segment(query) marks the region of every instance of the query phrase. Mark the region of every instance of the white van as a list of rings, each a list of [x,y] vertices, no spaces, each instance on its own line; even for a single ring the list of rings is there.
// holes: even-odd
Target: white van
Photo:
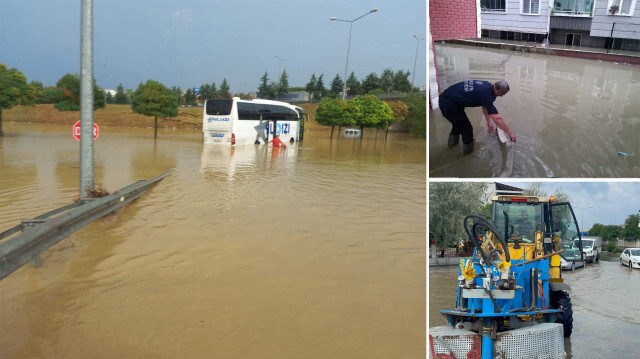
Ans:
[[[585,261],[590,262],[599,262],[599,256],[602,250],[602,246],[603,240],[599,237],[592,237],[586,236],[582,238],[582,244],[583,248],[582,248]]]

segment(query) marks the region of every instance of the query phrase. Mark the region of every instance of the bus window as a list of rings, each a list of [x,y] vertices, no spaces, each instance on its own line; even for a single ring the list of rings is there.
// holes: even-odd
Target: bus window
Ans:
[[[232,106],[233,100],[206,100],[206,115],[213,115],[226,116],[231,113]]]

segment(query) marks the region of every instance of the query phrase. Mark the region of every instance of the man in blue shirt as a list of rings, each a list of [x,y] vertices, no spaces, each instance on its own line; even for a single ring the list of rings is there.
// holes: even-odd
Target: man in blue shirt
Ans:
[[[452,125],[452,129],[449,136],[448,142],[448,146],[452,147],[458,144],[460,135],[462,136],[463,146],[463,153],[466,154],[473,152],[474,147],[473,128],[465,112],[465,107],[475,107],[482,106],[484,115],[487,122],[489,133],[493,132],[493,126],[492,121],[510,137],[511,141],[516,142],[516,137],[511,131],[502,118],[493,104],[497,96],[504,96],[509,90],[509,85],[504,79],[493,84],[487,81],[469,80],[452,85],[439,96],[439,106],[443,115]]]

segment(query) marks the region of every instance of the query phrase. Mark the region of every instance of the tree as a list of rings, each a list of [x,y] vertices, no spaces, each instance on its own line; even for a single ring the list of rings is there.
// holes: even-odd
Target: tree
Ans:
[[[178,100],[178,105],[180,105],[183,103],[182,92],[181,88],[178,86],[173,86],[171,89]]]
[[[116,93],[114,99],[114,103],[117,104],[129,104],[130,102],[129,98],[128,97],[125,92],[125,90],[122,84],[121,83],[117,86]]]
[[[81,80],[79,75],[67,73],[55,85],[61,90],[62,94],[61,98],[56,102],[55,107],[60,111],[80,111],[80,92]],[[105,91],[97,85],[95,78],[93,79],[94,107],[94,111],[100,108],[104,108],[106,104],[106,100]]]
[[[186,90],[184,96],[185,104],[188,105],[194,105],[196,100],[196,95],[193,89],[191,88],[190,88]]]
[[[7,69],[6,65],[0,63],[0,136],[3,136],[2,123],[2,109],[9,109],[17,105],[23,105],[32,104],[36,98],[36,90],[34,86],[27,83],[26,77],[21,72],[14,68]]]
[[[211,98],[210,84],[202,84],[200,87],[200,92],[199,97],[201,101],[205,101],[207,99]]]
[[[315,92],[317,79],[316,78],[315,73],[313,73],[311,77],[309,82],[306,84],[305,89],[310,95],[310,96],[312,100],[316,98],[314,98],[314,94]]]
[[[429,217],[428,215],[430,232],[429,234],[434,240],[436,245],[441,248],[443,253],[444,249],[451,245],[459,245],[461,240],[465,240],[467,236],[464,230],[463,221],[467,215],[480,213],[483,204],[482,199],[486,185],[483,183],[461,182],[437,182],[429,184]]]
[[[408,78],[410,74],[409,71],[404,72],[400,70],[401,71],[397,71],[394,75],[393,81],[393,85],[394,91],[402,92],[407,93],[411,92],[412,88],[411,89],[412,86]]]
[[[361,86],[361,91],[363,94],[367,94],[371,91],[380,88],[380,80],[377,75],[378,74],[372,73],[371,73],[362,81]]]
[[[47,104],[54,104],[59,101],[59,100],[62,96],[62,90],[54,86],[48,86],[43,89],[40,99],[39,97],[38,102],[38,103]]]
[[[325,98],[320,102],[316,111],[316,120],[319,124],[332,127],[331,138],[332,138],[335,126],[344,127],[350,126],[354,124],[356,119],[359,115],[359,110],[356,103],[339,99],[335,99]]]
[[[269,99],[275,97],[275,88],[273,88],[273,86],[269,84],[268,75],[266,70],[264,74],[261,78],[261,83],[259,87],[258,86],[258,91],[257,96],[260,98]]]
[[[626,219],[621,235],[625,240],[630,241],[640,239],[640,229],[638,225],[640,221],[640,216],[636,214],[632,214]]]
[[[542,188],[542,182],[535,182],[526,187],[523,191],[523,195],[528,196],[549,197],[548,192]],[[554,193],[555,201],[556,203],[564,202],[570,202],[571,200],[570,196],[565,192],[563,191],[561,187],[557,187]]]
[[[356,119],[355,124],[357,126],[362,130],[366,127],[375,127],[379,129],[388,128],[389,124],[393,121],[393,113],[390,107],[385,103],[381,101],[376,97],[372,95],[367,95],[363,96],[360,96],[353,100],[357,104],[360,111],[360,116]]]
[[[114,96],[110,93],[112,92],[106,92],[106,104],[110,104],[114,103]]]
[[[411,133],[418,135],[424,136],[426,139],[426,129],[427,109],[426,111],[427,102],[425,96],[408,96],[402,99],[402,100],[407,106],[409,110],[408,114],[405,118],[405,124]]]
[[[344,83],[340,77],[338,73],[336,75],[332,81],[330,87],[330,92],[333,98],[337,98],[338,96],[343,90]]]
[[[394,89],[394,74],[393,72],[390,68],[386,68],[383,72],[380,78],[380,87],[384,93],[391,93]]]
[[[391,101],[387,102],[392,111],[394,119],[393,118],[393,123],[400,123],[404,122],[409,113],[409,109],[405,103],[401,101],[397,100],[398,101]]]
[[[220,98],[228,99],[232,97],[229,86],[227,82],[226,78],[223,78],[223,81],[220,86],[219,94]]]
[[[352,72],[349,77],[346,81],[347,93],[348,96],[356,96],[360,94],[360,83],[353,72]]]
[[[153,116],[155,125],[154,128],[154,138],[157,137],[157,117],[163,118],[174,117],[178,115],[178,101],[173,91],[167,88],[163,84],[149,79],[145,84],[140,83],[132,98],[132,110],[137,113],[147,116]]]
[[[277,86],[277,93],[278,95],[287,93],[289,88],[288,77],[287,73],[285,68],[282,73],[280,79],[280,80]]]
[[[314,98],[320,100],[325,97],[326,91],[326,90],[323,79],[324,74],[321,74],[318,78],[315,85],[314,92]]]
[[[588,236],[596,236],[600,237],[605,241],[615,241],[621,234],[621,227],[616,225],[604,225],[596,222],[588,232]]]

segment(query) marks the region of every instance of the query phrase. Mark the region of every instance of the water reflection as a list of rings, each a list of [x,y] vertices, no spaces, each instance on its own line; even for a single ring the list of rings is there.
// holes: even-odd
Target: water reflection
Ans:
[[[469,79],[481,79],[493,82],[504,78],[509,82],[511,90],[506,96],[498,98],[495,103],[500,113],[518,138],[515,148],[513,176],[523,177],[640,177],[640,141],[640,68],[598,61],[447,44],[436,44],[439,82],[442,90],[455,83]],[[448,149],[446,143],[450,126],[439,110],[429,111],[430,175],[434,177],[497,177],[505,167],[504,150],[500,148],[495,134],[488,134],[481,108],[468,108],[467,113],[474,127],[474,133],[477,143],[473,155],[463,156],[460,148]]]

